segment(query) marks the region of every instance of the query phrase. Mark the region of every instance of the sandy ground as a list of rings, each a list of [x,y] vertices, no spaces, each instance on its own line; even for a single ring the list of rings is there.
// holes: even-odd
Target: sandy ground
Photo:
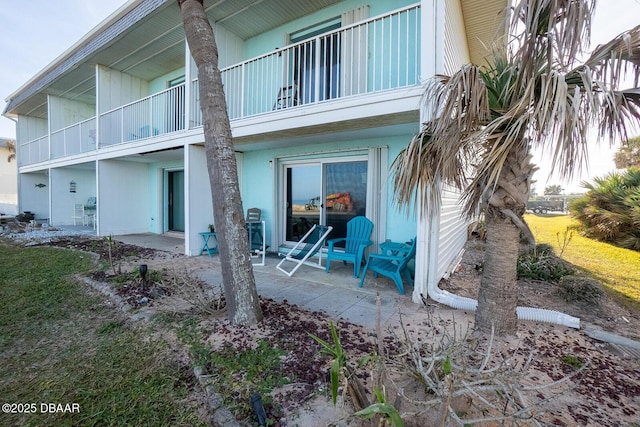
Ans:
[[[437,364],[438,377],[451,393],[458,390],[460,395],[450,399],[450,408],[460,416],[466,418],[512,414],[526,407],[518,421],[511,419],[502,424],[489,422],[480,425],[634,426],[640,425],[640,365],[636,354],[591,338],[582,330],[534,322],[520,322],[517,336],[491,342],[472,333],[473,313],[453,310],[431,302],[417,310],[413,307],[378,331],[345,322],[338,323],[348,361],[364,384],[370,399],[379,375],[383,380],[388,401],[397,408],[408,426],[435,425],[441,415],[438,403],[433,403],[434,391],[428,392],[424,381],[416,381],[416,359],[424,361],[444,350],[455,369],[445,376],[442,359]],[[308,338],[310,329],[329,339],[326,326],[329,320],[324,314],[269,300],[262,303],[267,316],[258,328],[243,328],[229,324],[224,317],[206,316],[200,325],[210,331],[210,341],[251,344],[264,337],[281,346],[288,340],[294,343],[286,358],[286,367],[299,376],[297,383],[272,392],[278,408],[275,417],[279,426],[355,426],[372,424],[352,415],[353,408],[346,394],[341,394],[336,407],[330,402],[328,390],[328,362]],[[519,281],[518,289],[521,305],[555,309],[581,318],[585,326],[611,332],[636,340],[640,339],[640,314],[621,305],[613,298],[605,295],[597,307],[566,302],[556,294],[557,285],[545,282]],[[470,241],[458,271],[440,284],[442,288],[461,295],[476,297],[481,277],[482,242]],[[185,257],[150,251],[138,251],[136,259],[121,262],[124,267],[135,268],[143,258],[151,268],[181,269],[192,272],[207,266],[206,257]],[[517,402],[486,409],[500,399],[494,392],[460,392],[460,384],[480,379],[474,370],[481,372],[483,380],[504,385],[512,382],[521,395]],[[383,373],[374,365],[357,363],[377,351],[385,355]],[[160,297],[152,306],[137,310],[160,310],[165,302]],[[482,357],[490,343],[492,348],[487,358]],[[444,425],[458,425],[450,417]],[[448,394],[439,388],[436,393]]]

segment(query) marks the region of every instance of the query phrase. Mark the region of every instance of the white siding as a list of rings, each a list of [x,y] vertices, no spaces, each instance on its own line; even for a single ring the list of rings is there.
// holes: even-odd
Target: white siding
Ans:
[[[36,187],[37,184],[49,184],[49,177],[44,173],[25,173],[18,176],[19,183],[18,184],[21,189],[18,196],[19,210],[23,212],[30,211],[34,213],[36,219],[43,219],[49,217],[49,193],[50,185],[43,187]],[[69,216],[72,216],[70,211]]]
[[[101,235],[114,235],[144,233],[149,231],[151,220],[151,202],[149,184],[149,167],[146,163],[112,160],[105,160],[98,163],[98,184],[99,188],[98,201],[98,221]]]
[[[142,98],[149,95],[149,82],[102,66],[98,66],[98,94],[99,112],[103,113],[115,108]]]
[[[95,110],[93,106],[67,99],[53,96],[48,96],[50,116],[49,119],[52,133],[63,128],[90,118],[95,117]]]
[[[452,189],[445,189],[442,193],[442,203],[440,212],[439,231],[438,253],[437,270],[439,279],[450,273],[449,268],[456,267],[451,265],[456,259],[465,245],[467,238],[467,229],[468,223],[461,212],[461,208],[459,204],[459,198],[460,194]]]
[[[10,162],[7,161],[10,151],[2,145],[0,147],[0,213],[11,214],[17,214],[17,163],[15,159]],[[0,144],[4,144],[2,142],[3,138],[0,138]]]
[[[55,189],[55,195],[51,198],[50,215],[50,224],[55,226],[64,225],[73,225],[73,205],[81,203],[85,205],[89,197],[96,197],[96,184],[95,171],[94,167],[88,168],[88,164],[82,168],[54,168],[50,170],[50,185],[44,189],[35,188],[28,191],[32,195],[42,194],[41,190]],[[70,192],[70,181],[76,182],[75,192]],[[27,207],[31,208],[33,206],[30,202]]]
[[[447,0],[445,9],[444,62],[444,73],[450,75],[458,69],[462,65],[470,62],[468,47],[466,39],[464,22],[460,2],[456,0]]]
[[[216,43],[219,53],[219,63],[218,65],[220,69],[242,62],[244,58],[244,41],[227,30],[221,25],[214,25]]]
[[[23,115],[18,115],[18,123],[16,127],[17,139],[17,144],[22,144],[43,136],[47,135],[48,131],[47,126],[47,120]]]

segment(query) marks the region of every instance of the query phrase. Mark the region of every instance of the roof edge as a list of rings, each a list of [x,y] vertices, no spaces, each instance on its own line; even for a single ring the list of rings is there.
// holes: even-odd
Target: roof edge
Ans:
[[[130,0],[121,6],[115,11],[95,26],[79,40],[66,50],[17,89],[8,96],[5,100],[7,107],[3,113],[3,116],[9,112],[8,108],[12,100],[35,84],[37,82],[45,77],[49,73],[69,59],[74,53],[84,46],[98,34],[116,22],[140,4],[146,0]]]

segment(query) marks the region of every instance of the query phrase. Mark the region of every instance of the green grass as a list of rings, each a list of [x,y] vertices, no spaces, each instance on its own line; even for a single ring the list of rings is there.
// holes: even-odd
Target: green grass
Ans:
[[[200,425],[196,405],[189,396],[194,382],[189,368],[176,362],[166,342],[152,337],[148,329],[139,328],[124,319],[119,311],[104,303],[105,297],[88,295],[84,286],[72,280],[70,274],[86,272],[92,268],[89,257],[74,251],[47,247],[25,248],[7,245],[0,242],[0,395],[3,403],[35,403],[39,413],[41,403],[79,404],[79,413],[57,414],[0,414],[0,426],[122,426],[171,426]]]
[[[553,247],[558,256],[562,251],[562,258],[578,267],[600,281],[607,289],[620,296],[635,308],[640,308],[640,252],[621,248],[605,243],[583,237],[574,229],[578,224],[569,216],[564,215],[556,216],[548,216],[526,215],[525,218],[531,229],[538,243],[547,243]],[[570,233],[573,233],[568,244],[564,244],[565,236],[569,237]]]
[[[283,357],[288,353],[265,339],[259,339],[255,347],[245,347],[241,344],[240,348],[227,344],[216,350],[204,343],[207,335],[205,331],[198,328],[193,319],[186,319],[178,329],[178,336],[189,349],[195,364],[203,367],[210,375],[210,379],[217,393],[221,395],[225,404],[238,419],[251,420],[255,414],[250,402],[251,394],[256,393],[262,395],[263,403],[272,404],[270,393],[273,389],[288,383],[289,379],[284,377],[280,369]]]

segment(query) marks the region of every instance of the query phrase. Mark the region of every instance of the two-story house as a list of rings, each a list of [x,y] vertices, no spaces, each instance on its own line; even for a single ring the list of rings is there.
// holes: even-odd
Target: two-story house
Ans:
[[[260,207],[270,249],[293,244],[313,222],[332,225],[337,238],[351,217],[364,214],[374,222],[375,244],[388,239],[402,241],[418,236],[415,301],[428,282],[442,277],[465,244],[467,227],[459,212],[455,193],[442,192],[443,205],[437,217],[423,219],[419,212],[403,212],[395,205],[389,171],[392,160],[420,128],[422,83],[436,73],[449,73],[468,62],[483,63],[487,47],[502,30],[507,0],[204,0],[204,5],[215,31],[228,108],[237,155],[244,208]],[[196,70],[186,45],[180,10],[175,0],[131,0],[7,98],[4,115],[17,119],[17,151],[20,211],[28,210],[53,225],[73,224],[73,205],[96,197],[97,235],[174,232],[184,237],[186,255],[200,254],[200,234],[212,221],[212,203],[205,156]]]

